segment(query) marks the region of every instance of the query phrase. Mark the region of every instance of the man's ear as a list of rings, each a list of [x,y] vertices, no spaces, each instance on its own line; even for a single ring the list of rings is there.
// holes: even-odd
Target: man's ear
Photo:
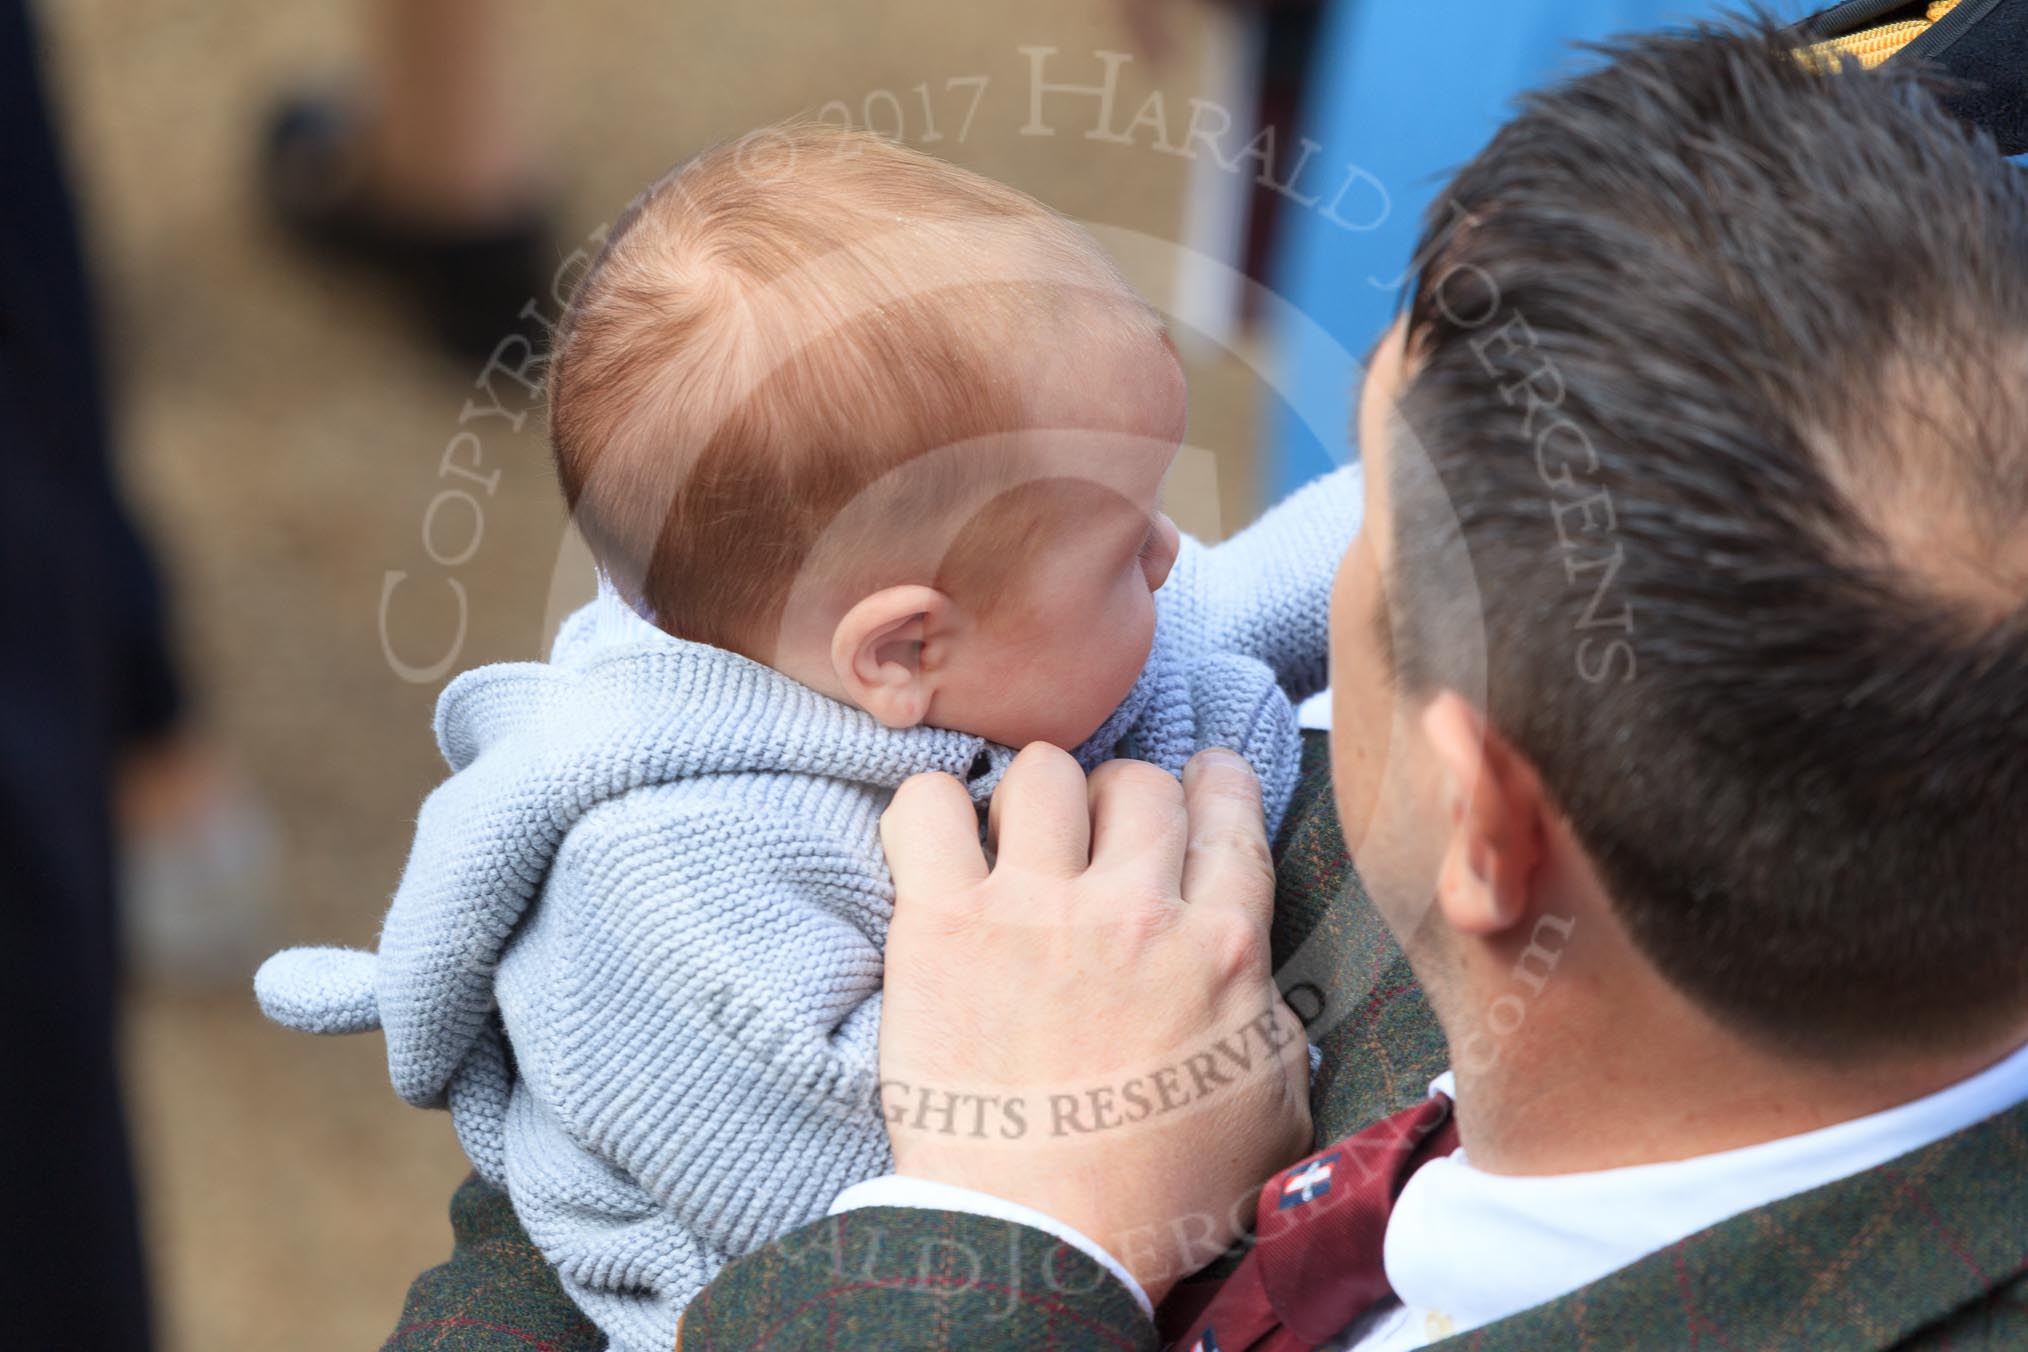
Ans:
[[[890,728],[914,727],[926,719],[938,682],[935,648],[947,633],[955,607],[948,597],[934,588],[912,585],[886,588],[855,603],[838,622],[832,637],[831,657],[834,673],[850,701]]]
[[[1450,927],[1462,933],[1491,937],[1531,919],[1537,871],[1543,860],[1548,801],[1534,769],[1472,705],[1454,691],[1440,691],[1423,712],[1420,726],[1443,774],[1449,821],[1448,843],[1437,885],[1437,903]]]

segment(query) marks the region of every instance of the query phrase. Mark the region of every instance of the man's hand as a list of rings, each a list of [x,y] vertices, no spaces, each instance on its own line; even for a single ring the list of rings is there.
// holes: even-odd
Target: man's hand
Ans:
[[[1271,980],[1268,937],[1274,882],[1257,782],[1247,764],[1231,752],[1200,753],[1182,782],[1149,764],[1112,761],[1087,778],[1067,753],[1037,744],[1015,758],[990,808],[996,858],[989,871],[969,795],[948,775],[920,775],[900,787],[881,825],[898,895],[887,953],[881,1049],[882,1099],[899,1173],[973,1188],[1044,1211],[1105,1245],[1157,1301],[1177,1279],[1216,1256],[1251,1217],[1250,1199],[1264,1179],[1310,1146],[1307,1041]]]

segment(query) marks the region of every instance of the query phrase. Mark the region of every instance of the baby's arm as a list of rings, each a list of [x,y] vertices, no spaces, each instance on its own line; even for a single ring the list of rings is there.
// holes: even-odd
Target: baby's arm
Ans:
[[[730,795],[703,797],[698,782],[639,791],[587,813],[566,838],[539,905],[500,968],[496,990],[532,1109],[510,1120],[507,1170],[517,1210],[578,1301],[597,1305],[603,1322],[637,1324],[673,1342],[674,1316],[723,1262],[822,1214],[837,1191],[889,1167],[884,1128],[874,1103],[881,957],[879,933],[893,895],[884,871],[785,808],[766,814]]]
[[[1213,547],[1185,538],[1171,577],[1156,597],[1163,619],[1187,651],[1236,652],[1266,662],[1291,698],[1298,701],[1323,688],[1327,680],[1329,596],[1339,563],[1359,528],[1363,514],[1363,486],[1358,465],[1344,466],[1301,488],[1230,539]]]

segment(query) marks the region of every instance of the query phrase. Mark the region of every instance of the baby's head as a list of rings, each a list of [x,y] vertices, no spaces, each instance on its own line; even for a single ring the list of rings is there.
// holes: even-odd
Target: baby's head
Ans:
[[[1127,693],[1147,657],[1154,627],[1153,594],[1173,562],[1178,538],[1156,501],[1184,429],[1185,383],[1160,321],[1086,234],[1020,192],[873,136],[815,124],[763,131],[697,156],[650,187],[624,212],[576,293],[557,332],[550,374],[551,434],[561,481],[579,527],[617,588],[669,633],[740,652],[898,727],[928,722],[1010,743],[1083,741]]]

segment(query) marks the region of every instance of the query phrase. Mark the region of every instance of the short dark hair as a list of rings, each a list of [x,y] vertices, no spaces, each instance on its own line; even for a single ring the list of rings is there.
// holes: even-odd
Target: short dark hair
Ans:
[[[1806,68],[1769,26],[1747,23],[1674,30],[1601,47],[1602,64],[1531,98],[1432,208],[1418,257],[1392,483],[1399,543],[1392,581],[1395,673],[1410,694],[1461,683],[1482,651],[1489,721],[1529,759],[1594,861],[1635,944],[1697,1005],[1766,1045],[1828,1059],[1973,1045],[2028,1013],[2028,295],[2028,185],[1985,137],[1952,120],[1920,73]],[[1435,559],[1461,543],[1480,588],[1480,609],[1437,593]]]

